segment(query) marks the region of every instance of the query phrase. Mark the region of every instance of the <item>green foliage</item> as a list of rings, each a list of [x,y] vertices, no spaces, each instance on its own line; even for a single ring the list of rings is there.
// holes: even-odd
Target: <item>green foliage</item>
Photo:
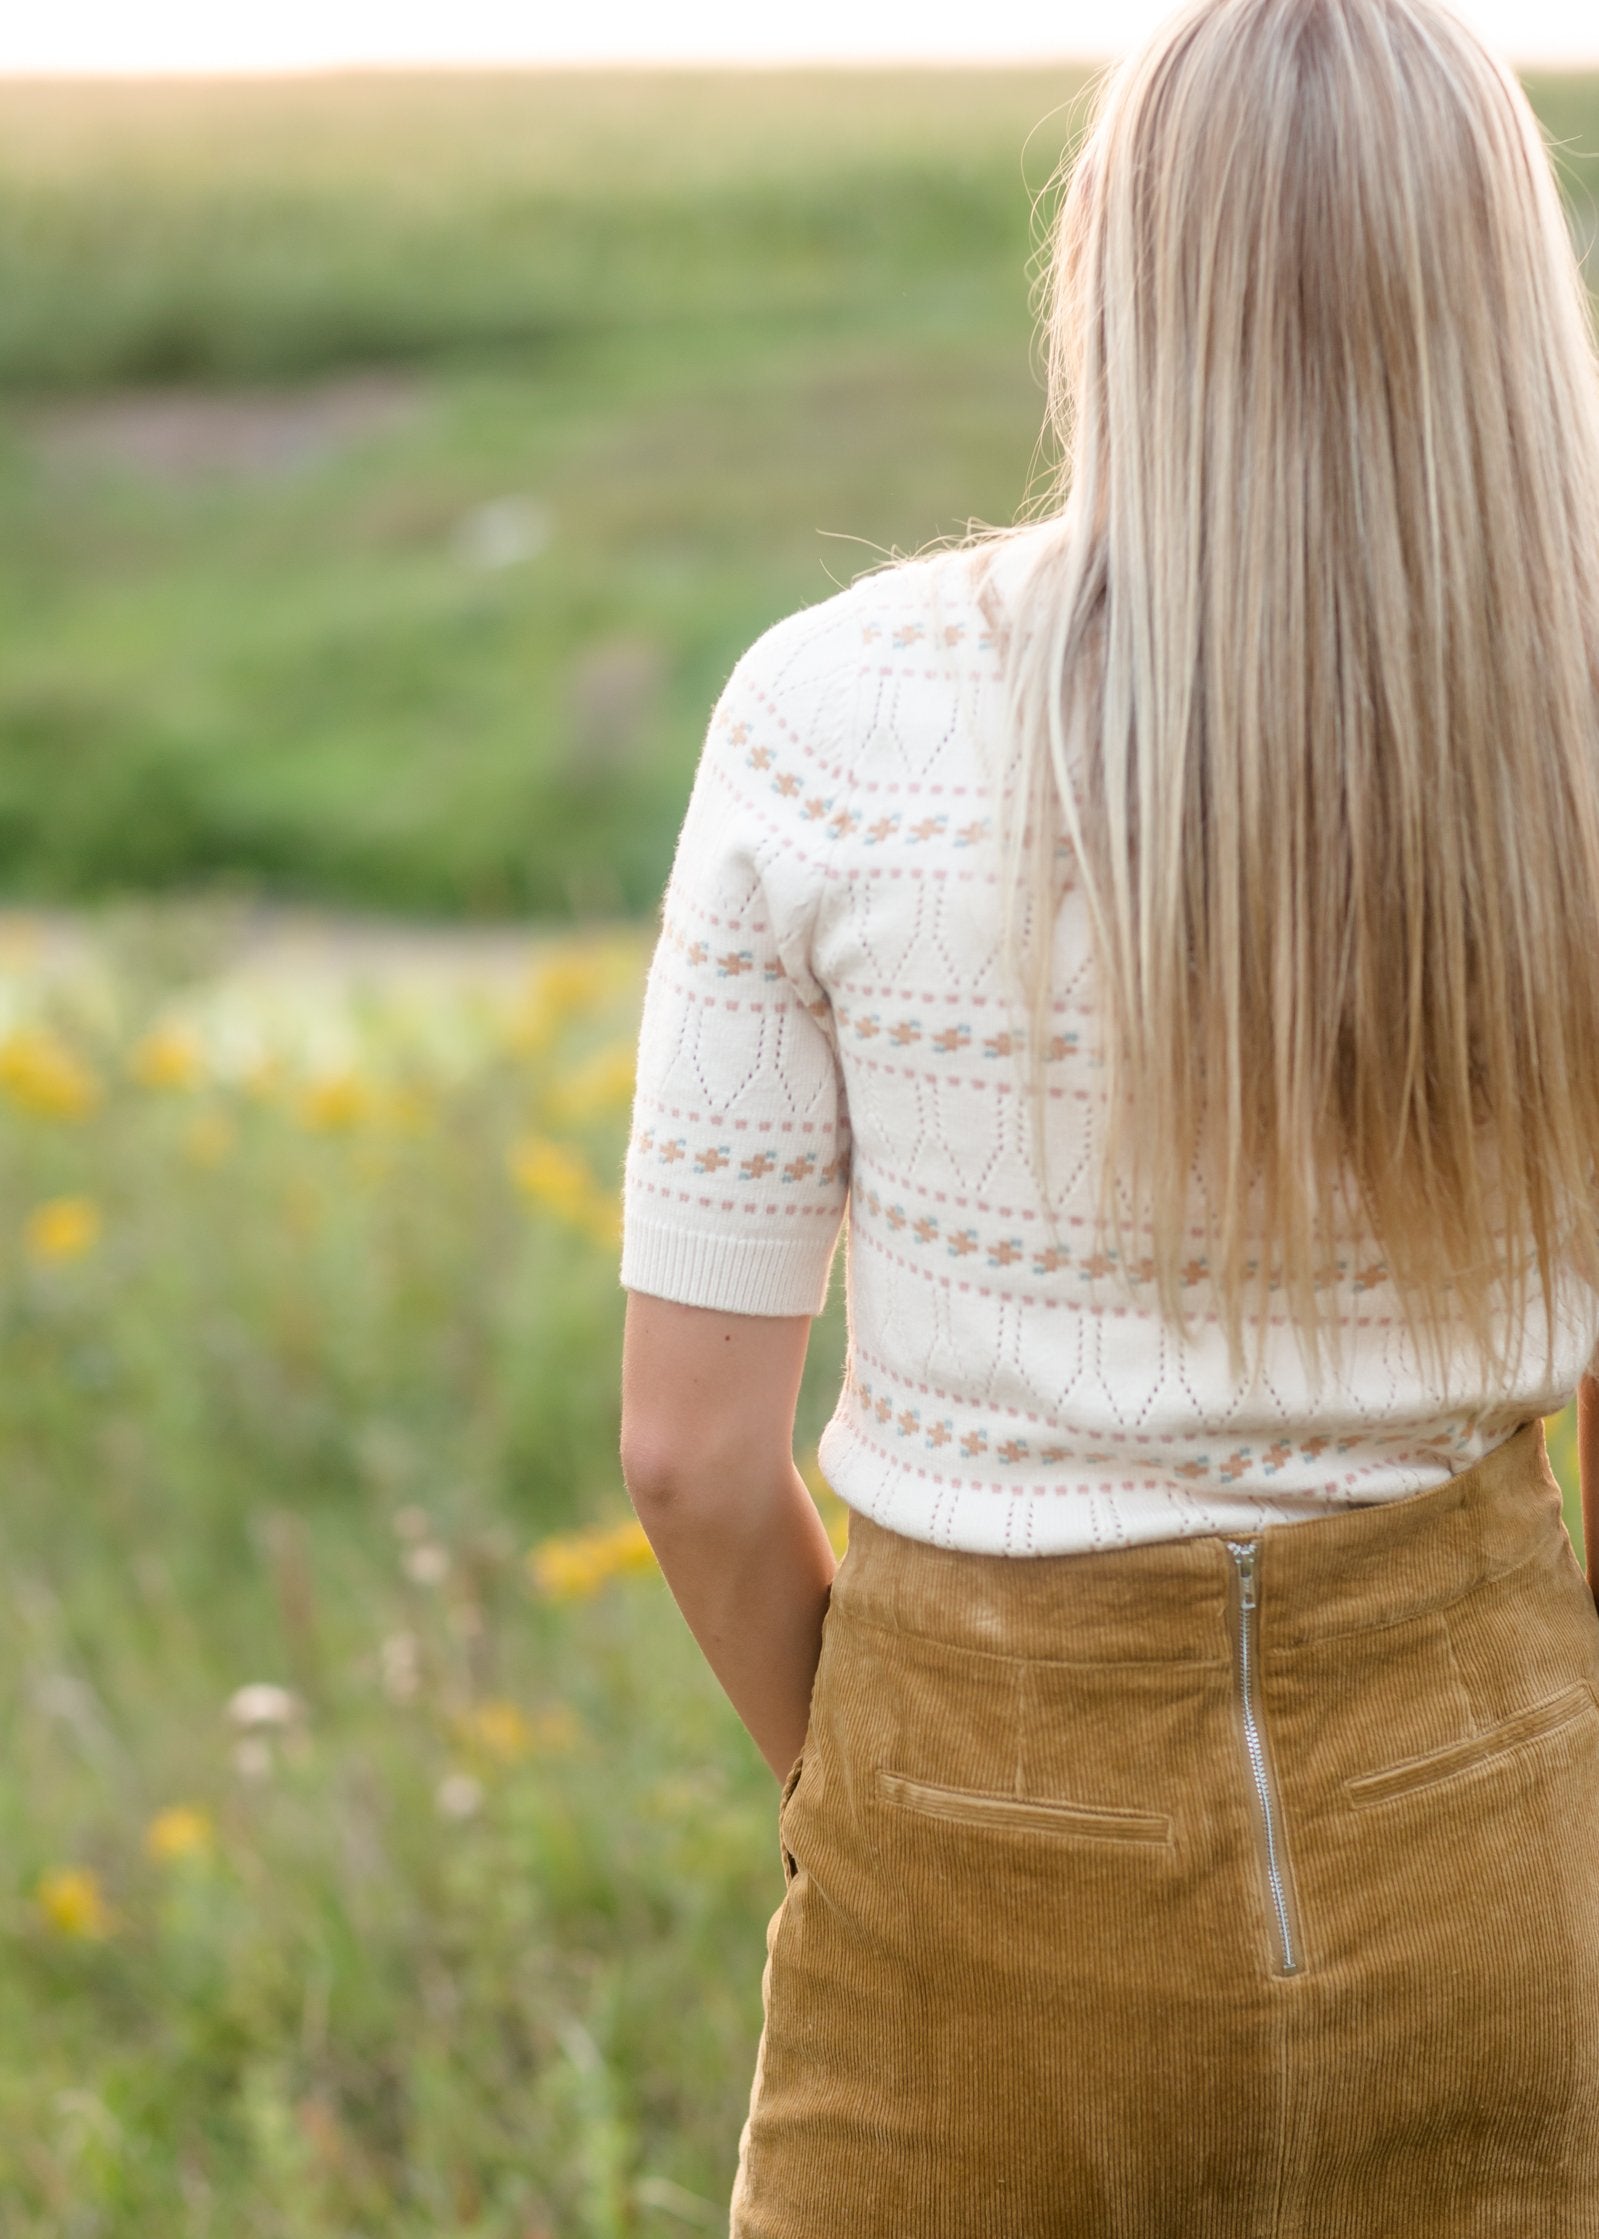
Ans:
[[[7,2239],[152,2232],[594,2238],[722,2227],[759,2025],[763,1930],[781,1895],[772,1781],[698,1652],[634,1519],[618,1474],[616,1196],[645,944],[634,936],[529,948],[526,973],[497,993],[444,985],[436,1001],[297,989],[279,1011],[209,971],[199,942],[159,943],[159,920],[113,922],[94,970],[55,980],[15,965],[0,1054],[0,1707],[7,1738],[0,1808],[0,2196]],[[802,1451],[832,1406],[843,1335],[836,1306],[818,1330],[801,1410]],[[289,1691],[241,1718],[240,1688]]]
[[[0,395],[11,395],[0,443],[0,892],[54,901],[207,885],[479,917],[652,909],[709,709],[736,655],[766,624],[904,545],[1015,510],[1040,431],[1027,298],[1032,209],[1071,129],[1072,74],[932,72],[350,80],[277,86],[0,88]]]

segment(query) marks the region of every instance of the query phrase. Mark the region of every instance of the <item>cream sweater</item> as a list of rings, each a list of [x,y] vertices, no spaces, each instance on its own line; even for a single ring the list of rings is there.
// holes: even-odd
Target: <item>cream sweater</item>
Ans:
[[[1186,1344],[1148,1302],[1135,1304],[1071,1238],[1088,1234],[1103,1115],[1086,915],[1073,888],[1060,915],[1049,1082],[1052,1176],[1071,1184],[1053,1248],[1030,1172],[1001,965],[990,781],[1003,713],[998,662],[962,551],[898,563],[776,623],[741,657],[714,709],[675,858],[646,991],[624,1194],[622,1285],[669,1299],[757,1316],[819,1313],[846,1211],[849,1351],[841,1397],[820,1445],[821,1469],[843,1500],[891,1529],[935,1544],[1023,1556],[1289,1522],[1420,1491],[1469,1465],[1526,1419],[1566,1405],[1599,1339],[1599,1300],[1582,1290],[1527,1335],[1524,1378],[1445,1411],[1417,1369],[1377,1252],[1354,1237],[1343,1267],[1349,1367],[1314,1408],[1292,1330],[1275,1325],[1263,1372],[1247,1390],[1229,1381],[1221,1329],[1198,1310]],[[1037,548],[1037,529],[1004,550],[999,584]]]

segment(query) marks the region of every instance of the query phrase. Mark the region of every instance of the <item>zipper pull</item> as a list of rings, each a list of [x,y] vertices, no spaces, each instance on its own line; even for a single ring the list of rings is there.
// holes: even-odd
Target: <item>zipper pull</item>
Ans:
[[[1243,1609],[1250,1610],[1256,1606],[1256,1571],[1257,1547],[1255,1543],[1228,1541],[1239,1571]]]

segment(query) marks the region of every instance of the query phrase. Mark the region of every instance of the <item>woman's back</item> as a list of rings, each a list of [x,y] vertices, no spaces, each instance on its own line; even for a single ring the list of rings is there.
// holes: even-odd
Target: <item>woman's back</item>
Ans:
[[[1046,1095],[1053,1233],[1029,1158],[1024,1036],[1004,971],[995,809],[1008,732],[996,619],[1003,629],[1020,577],[1054,532],[1047,522],[996,548],[952,548],[882,570],[774,626],[742,657],[718,705],[668,895],[641,1045],[638,1105],[628,1159],[623,1283],[693,1304],[750,1312],[817,1312],[847,1203],[849,1369],[819,1459],[845,1502],[905,1536],[1021,1556],[1284,1522],[1422,1490],[1473,1464],[1527,1419],[1565,1406],[1599,1339],[1599,1299],[1573,1275],[1558,1295],[1554,1343],[1535,1302],[1523,1325],[1523,1370],[1509,1386],[1469,1372],[1445,1400],[1404,1329],[1380,1248],[1354,1221],[1322,1281],[1344,1337],[1342,1365],[1314,1397],[1292,1321],[1273,1309],[1258,1377],[1236,1381],[1208,1290],[1202,1191],[1182,1272],[1189,1335],[1163,1318],[1147,1259],[1120,1269],[1092,1223],[1106,1127],[1099,993],[1082,893],[1068,880],[1056,927]]]

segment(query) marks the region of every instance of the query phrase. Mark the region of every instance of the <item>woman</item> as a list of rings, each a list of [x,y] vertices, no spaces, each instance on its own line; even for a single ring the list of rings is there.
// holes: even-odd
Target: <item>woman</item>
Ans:
[[[1599,2235],[1599,1615],[1564,1529],[1542,1430],[1599,1354],[1599,380],[1587,306],[1541,136],[1514,79],[1432,0],[1197,0],[1110,78],[1059,211],[1047,329],[1060,476],[1034,519],[887,567],[772,627],[739,661],[709,725],[648,986],[625,1199],[624,1470],[684,1616],[775,1773],[785,1896],[768,1929],[763,2029],[733,2195],[733,2239],[1333,2239]],[[839,1567],[790,1454],[796,1386],[847,1206],[849,1366],[820,1460],[852,1515]]]

